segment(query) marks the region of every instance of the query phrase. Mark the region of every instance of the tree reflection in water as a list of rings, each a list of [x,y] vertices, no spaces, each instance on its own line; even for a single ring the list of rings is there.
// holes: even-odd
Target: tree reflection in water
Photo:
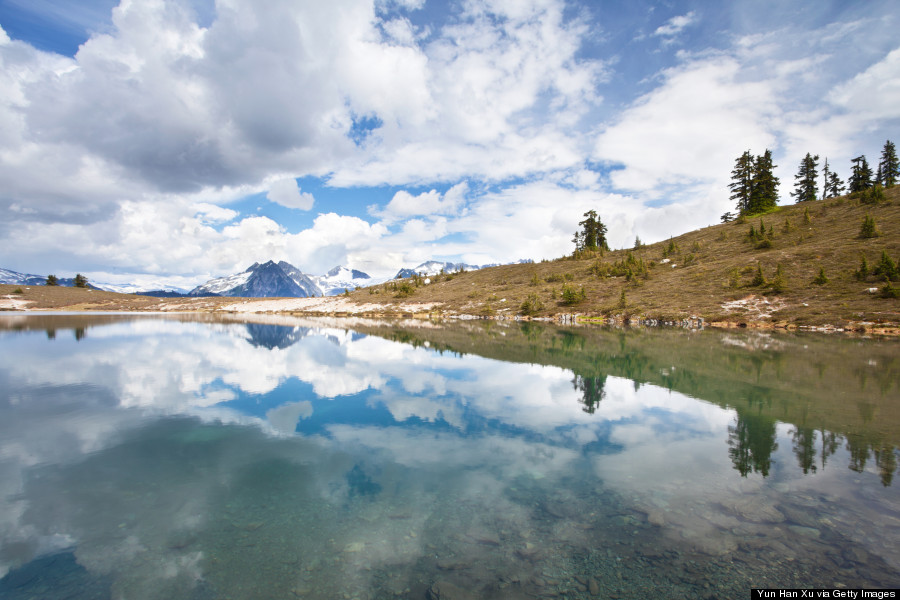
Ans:
[[[582,410],[589,414],[594,414],[599,404],[605,397],[605,387],[607,376],[585,377],[576,374],[572,381],[574,390],[582,392],[582,396],[580,402],[584,405]]]

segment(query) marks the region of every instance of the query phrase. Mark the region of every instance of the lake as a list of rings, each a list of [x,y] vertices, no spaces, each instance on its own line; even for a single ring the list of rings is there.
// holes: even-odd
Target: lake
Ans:
[[[0,598],[234,599],[697,598],[747,598],[751,587],[900,588],[900,340],[739,330],[617,329],[476,321],[438,325],[430,322],[320,319],[262,316],[248,323],[197,315],[7,315],[0,315]]]

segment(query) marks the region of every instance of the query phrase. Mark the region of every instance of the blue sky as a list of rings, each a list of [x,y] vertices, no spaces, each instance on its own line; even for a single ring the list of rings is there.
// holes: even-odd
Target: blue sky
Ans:
[[[789,203],[794,173],[806,151],[821,155],[846,179],[852,157],[865,153],[874,165],[885,140],[900,138],[900,11],[895,2],[581,2],[558,0],[337,0],[330,2],[226,0],[0,0],[0,266],[27,273],[86,273],[92,280],[119,283],[167,282],[185,287],[271,259],[288,261],[315,275],[341,263],[380,276],[431,258],[481,263],[558,257],[571,251],[571,237],[584,211],[595,208],[607,224],[614,247],[655,241],[716,222],[731,205],[726,188],[734,159],[744,151],[773,150],[783,203]]]

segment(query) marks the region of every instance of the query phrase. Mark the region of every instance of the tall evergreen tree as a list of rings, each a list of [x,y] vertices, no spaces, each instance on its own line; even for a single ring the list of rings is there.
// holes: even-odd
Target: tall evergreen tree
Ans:
[[[578,224],[583,227],[580,232],[576,232],[574,240],[576,246],[576,250],[609,250],[606,238],[607,229],[598,216],[595,210],[590,210],[584,214],[585,219]]]
[[[872,187],[872,171],[864,155],[861,155],[851,160],[853,164],[851,176],[848,181],[850,193],[859,192]]]
[[[886,188],[896,185],[900,176],[900,162],[897,155],[896,148],[893,142],[887,140],[883,148],[879,165],[879,169],[881,174],[881,183]]]
[[[823,194],[822,199],[828,199],[828,187],[830,171],[827,157],[826,157],[823,168]]]
[[[746,214],[755,214],[769,210],[777,206],[779,179],[774,176],[774,167],[771,150],[766,149],[763,155],[757,156],[754,162],[749,208]]]
[[[47,276],[45,285],[48,286],[59,286],[58,279],[55,275],[51,274]]]
[[[750,206],[750,201],[753,179],[753,172],[754,160],[749,150],[743,153],[735,162],[735,167],[732,172],[732,182],[729,186],[731,192],[730,199],[736,202],[737,213],[742,215],[748,213]]]
[[[817,170],[819,155],[812,156],[809,152],[801,162],[797,175],[795,175],[795,190],[790,194],[796,198],[796,202],[813,201],[817,199],[818,191],[816,180],[818,175]]]
[[[88,279],[84,276],[78,272],[75,277],[73,282],[75,287],[84,288],[88,287]]]
[[[839,177],[836,172],[831,172],[829,176],[829,180],[826,186],[824,197],[827,198],[832,198],[840,196],[845,189],[844,182]]]

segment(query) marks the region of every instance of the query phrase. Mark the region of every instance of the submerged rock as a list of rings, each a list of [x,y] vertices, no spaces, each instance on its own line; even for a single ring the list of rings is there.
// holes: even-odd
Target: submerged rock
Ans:
[[[733,514],[744,520],[759,523],[780,523],[785,521],[785,515],[762,498],[748,498],[739,500],[727,507]]]
[[[790,525],[788,528],[793,532],[800,535],[810,538],[817,539],[820,537],[821,533],[819,530],[811,527],[802,526],[798,525]]]
[[[436,581],[429,589],[427,594],[428,600],[476,600],[477,596],[447,581]]]

